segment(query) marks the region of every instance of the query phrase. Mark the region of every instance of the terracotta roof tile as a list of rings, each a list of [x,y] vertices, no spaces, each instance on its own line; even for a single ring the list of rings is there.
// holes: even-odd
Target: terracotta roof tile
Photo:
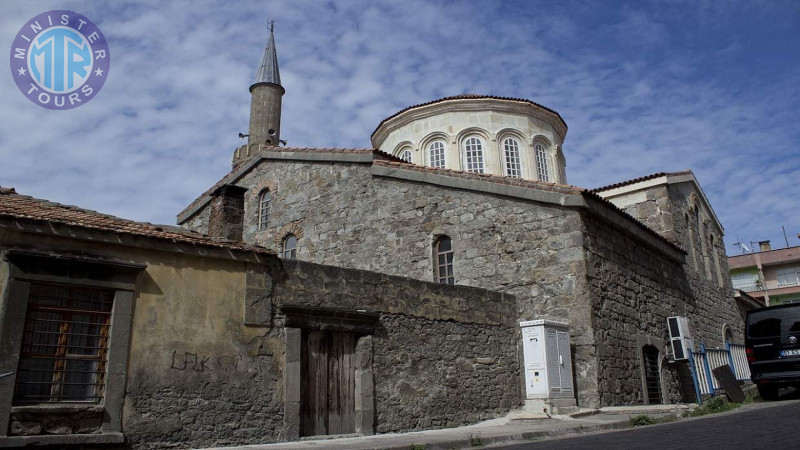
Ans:
[[[388,121],[410,110],[417,108],[434,104],[451,100],[470,99],[484,99],[505,100],[521,102],[527,103],[541,108],[554,114],[559,118],[566,128],[568,126],[559,113],[554,110],[527,99],[510,97],[476,94],[460,94],[462,95],[451,96],[438,99],[410,106],[407,107],[389,116],[382,120],[372,133],[371,137]]]
[[[664,176],[668,176],[685,175],[693,173],[691,170],[684,170],[686,171],[670,172],[660,172],[636,178],[629,180],[616,183],[609,185],[591,189],[592,192],[599,192],[603,191],[617,188],[630,185]]]
[[[29,221],[45,222],[87,229],[131,235],[157,239],[171,242],[204,246],[259,253],[275,254],[264,247],[248,245],[240,242],[214,238],[175,226],[154,224],[129,220],[70,205],[65,205],[15,193],[13,189],[4,188],[0,190],[0,217]]]
[[[391,166],[413,171],[429,173],[467,179],[473,179],[488,182],[507,185],[533,188],[541,190],[555,191],[566,194],[580,195],[586,189],[574,186],[553,183],[494,175],[492,174],[468,172],[459,170],[421,166],[403,161],[382,161],[378,160],[373,162],[376,165]]]

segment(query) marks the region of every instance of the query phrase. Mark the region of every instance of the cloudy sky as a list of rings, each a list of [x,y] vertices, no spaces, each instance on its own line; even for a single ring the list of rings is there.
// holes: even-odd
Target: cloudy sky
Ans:
[[[9,69],[0,70],[0,186],[14,186],[18,192],[137,220],[173,224],[177,213],[229,170],[232,151],[241,143],[236,134],[247,131],[250,86],[267,39],[267,21],[274,18],[284,95],[282,137],[292,146],[337,147],[370,147],[369,136],[381,119],[406,106],[464,92],[527,98],[559,111],[570,127],[564,147],[569,184],[592,188],[660,171],[693,170],[725,227],[728,254],[739,253],[732,243],[771,239],[774,247],[785,245],[781,227],[785,225],[790,245],[800,245],[800,76],[800,1],[635,1],[627,2],[563,1],[281,1],[224,2],[199,1],[101,2],[0,0],[0,47],[9,51],[16,32],[31,17],[51,9],[70,9],[91,18],[107,36],[112,55],[108,80],[97,97],[75,110],[50,111],[33,104],[18,91]]]

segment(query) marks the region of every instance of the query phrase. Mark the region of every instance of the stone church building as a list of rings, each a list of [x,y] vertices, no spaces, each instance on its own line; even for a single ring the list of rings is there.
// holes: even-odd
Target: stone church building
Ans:
[[[528,100],[481,95],[460,95],[411,106],[381,121],[371,136],[374,149],[291,148],[280,145],[282,87],[272,34],[254,84],[250,88],[252,99],[248,144],[234,150],[232,171],[177,216],[179,225],[209,235],[213,212],[227,210],[230,218],[228,237],[271,248],[284,258],[413,278],[422,281],[478,287],[516,296],[516,320],[549,319],[568,322],[574,348],[577,401],[582,407],[642,403],[647,395],[642,389],[641,349],[648,344],[660,351],[664,401],[680,401],[682,365],[669,363],[666,316],[687,316],[696,340],[721,346],[725,327],[741,342],[741,324],[726,267],[722,227],[692,172],[661,173],[595,189],[583,189],[568,185],[563,145],[568,126],[557,112]],[[214,210],[215,202],[228,207]]]
[[[395,432],[461,425],[501,415],[525,405],[527,377],[520,322],[541,320],[567,325],[570,339],[564,400],[545,403],[554,412],[614,405],[689,402],[694,396],[687,361],[674,358],[666,317],[686,317],[695,341],[721,347],[725,338],[742,342],[742,322],[729,279],[720,222],[691,171],[655,174],[591,190],[567,185],[566,123],[557,112],[529,100],[485,95],[460,95],[411,106],[381,121],[372,134],[372,149],[292,148],[281,144],[282,88],[272,32],[253,85],[248,143],[234,150],[231,171],[178,215],[178,227],[138,223],[0,190],[0,446],[42,444],[107,444],[146,448],[260,443],[324,434]]]

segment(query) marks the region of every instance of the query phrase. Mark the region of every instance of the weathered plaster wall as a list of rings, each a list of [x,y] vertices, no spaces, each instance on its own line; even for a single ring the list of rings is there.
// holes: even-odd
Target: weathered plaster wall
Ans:
[[[70,256],[112,260],[145,265],[136,282],[134,314],[130,336],[128,374],[123,413],[123,429],[127,439],[134,448],[151,448],[169,446],[201,446],[262,442],[279,439],[282,425],[282,337],[279,329],[243,325],[246,262],[185,255],[69,239],[16,234],[4,236],[2,246]],[[58,420],[57,413],[51,421],[86,433],[91,422],[70,413],[71,421]],[[24,419],[28,417],[22,412],[15,417]]]
[[[158,259],[148,261],[147,275],[140,282],[131,336],[129,380],[124,413],[126,434],[135,447],[149,447],[179,444],[197,446],[255,443],[281,439],[282,415],[283,340],[280,329],[244,326],[245,265],[238,262],[166,255],[160,255]]]

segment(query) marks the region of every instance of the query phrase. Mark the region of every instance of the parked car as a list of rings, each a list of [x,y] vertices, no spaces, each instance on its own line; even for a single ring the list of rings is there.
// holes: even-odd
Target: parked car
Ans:
[[[755,383],[762,398],[766,400],[772,400],[777,399],[780,388],[786,386],[796,386],[800,389],[800,304],[789,304],[752,310],[747,313],[745,340],[746,353],[751,373],[751,379]]]

